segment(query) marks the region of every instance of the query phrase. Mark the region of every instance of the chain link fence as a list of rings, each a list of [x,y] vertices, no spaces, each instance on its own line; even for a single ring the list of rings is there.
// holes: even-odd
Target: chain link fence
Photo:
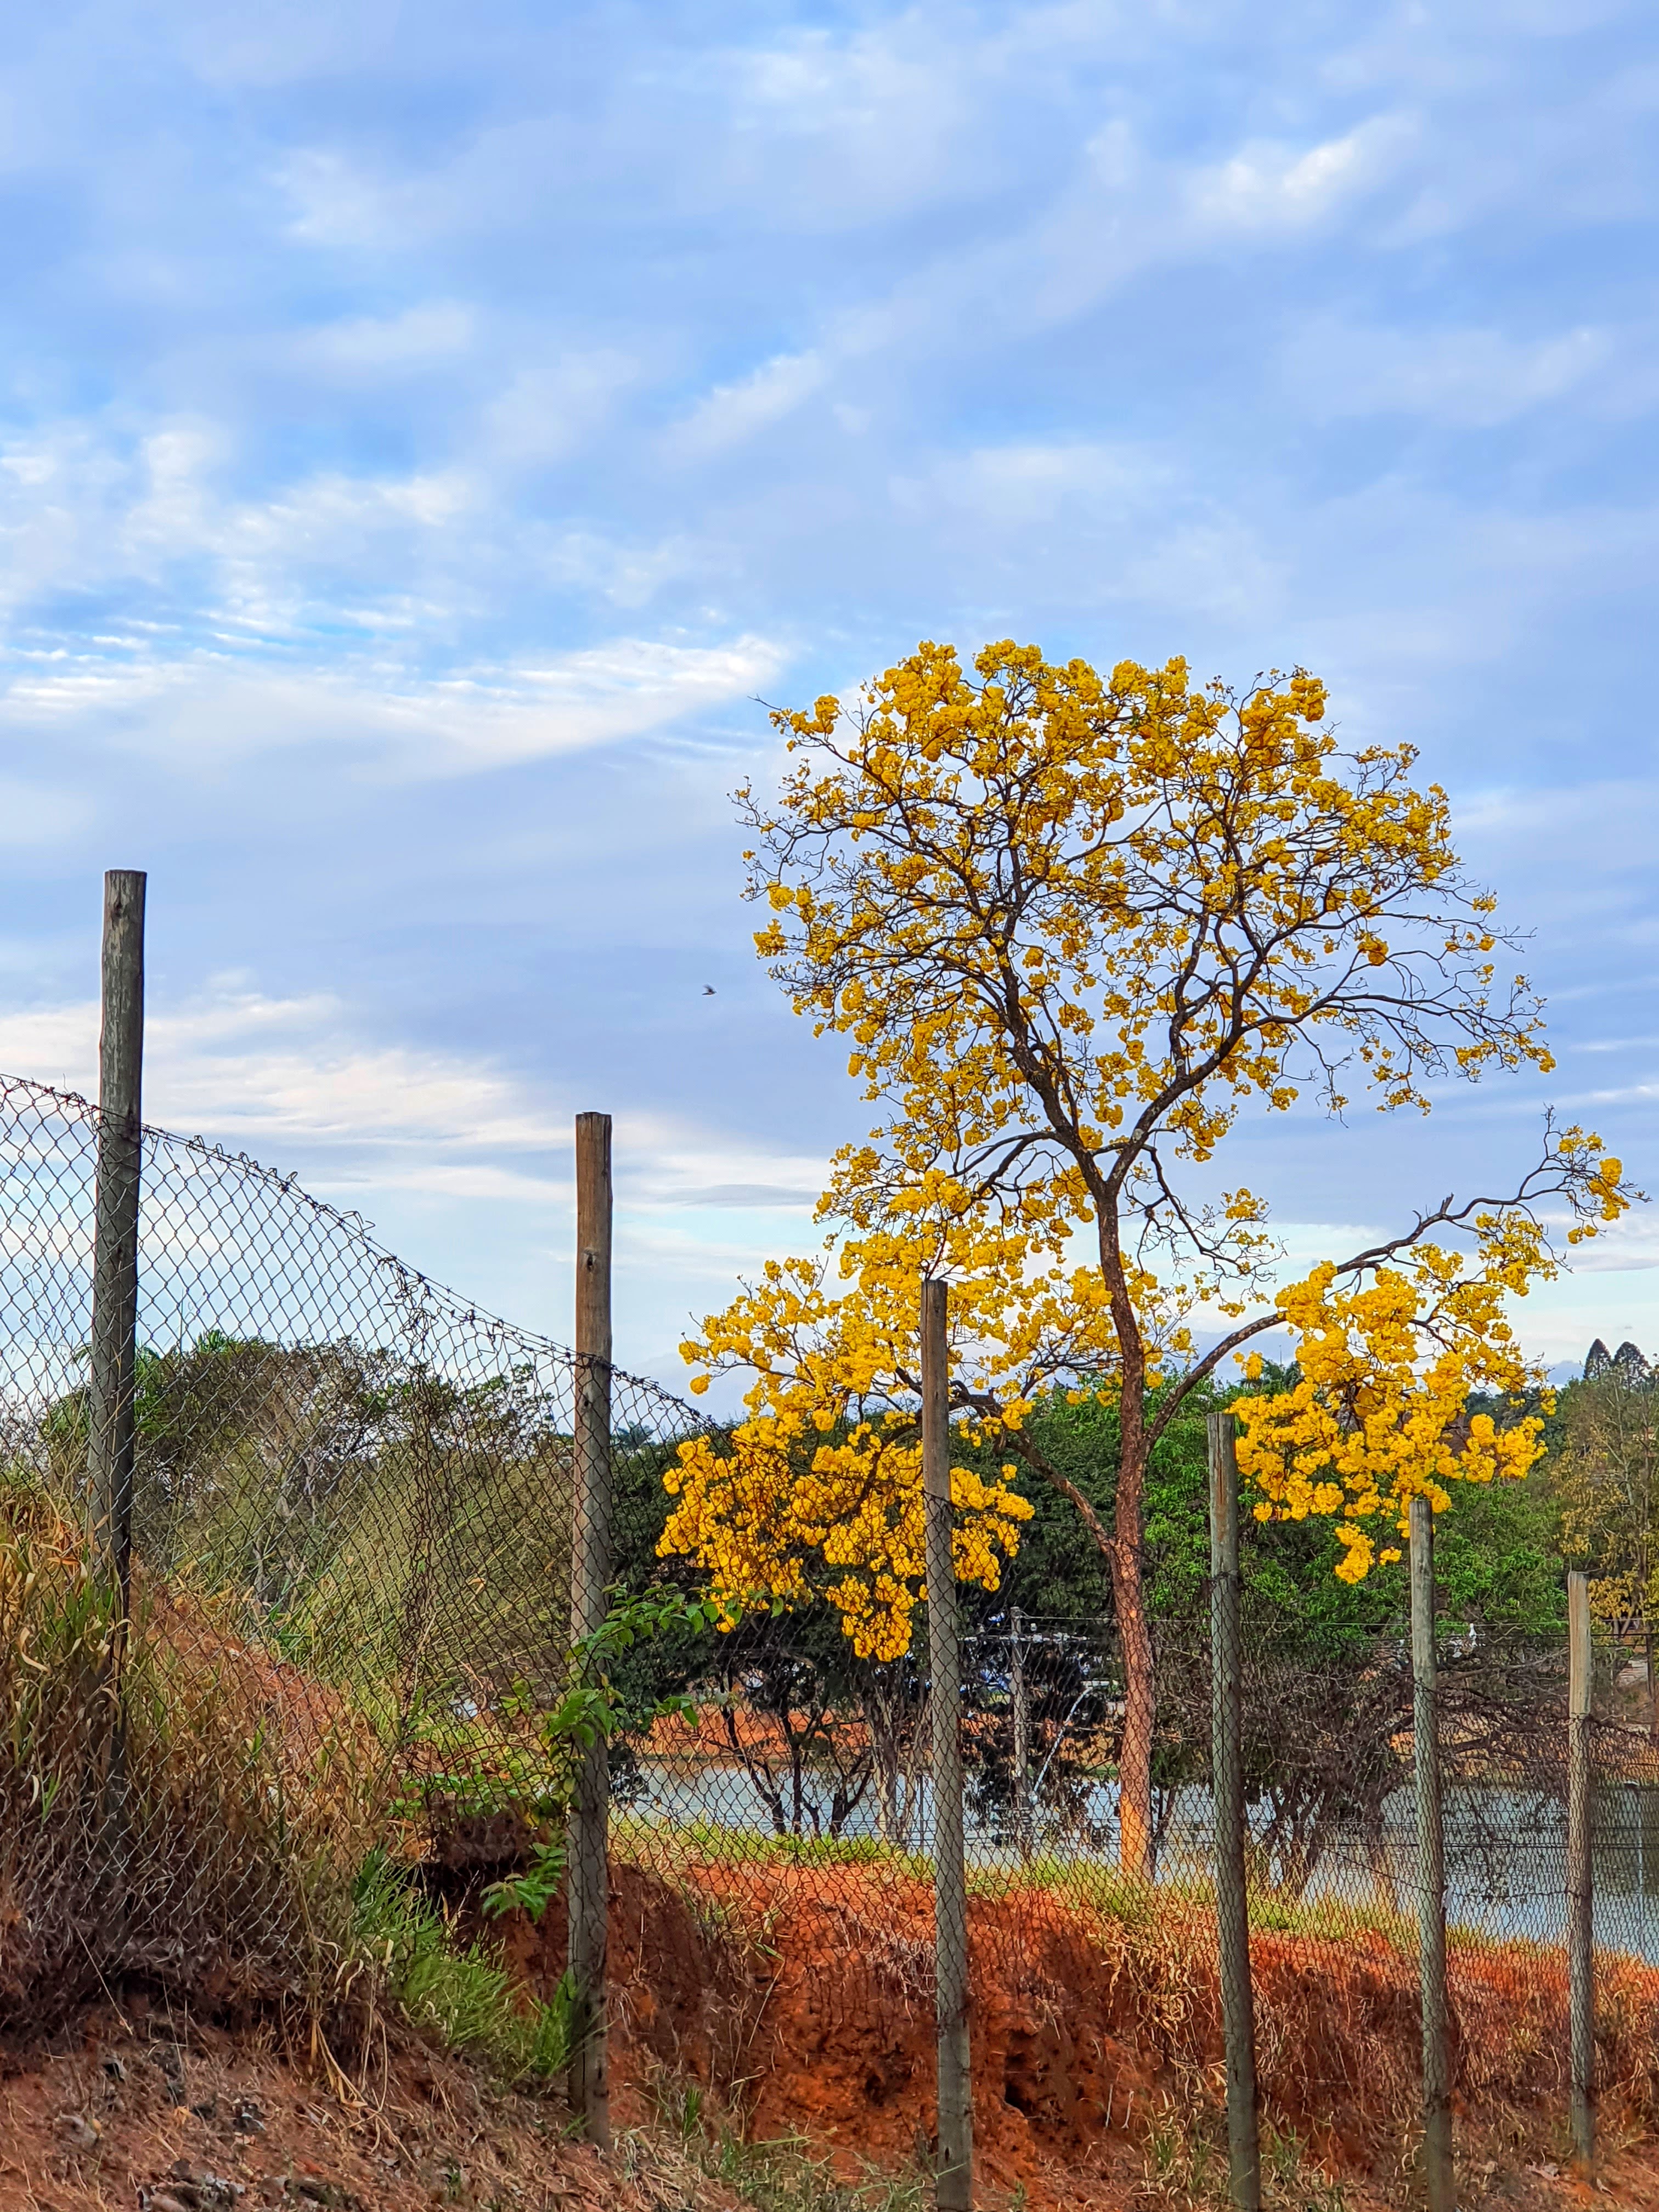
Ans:
[[[218,2003],[280,2002],[340,1969],[366,1877],[404,1880],[462,1907],[557,1839],[574,1786],[571,1741],[547,1724],[571,1686],[582,1509],[575,1355],[479,1311],[381,1249],[364,1226],[240,1156],[148,1127],[142,1141],[128,1616],[87,1529],[99,1114],[78,1097],[0,1079],[0,2012],[16,2021],[135,1974]],[[607,1659],[621,1719],[607,1767],[613,2015],[666,2063],[685,2061],[696,1998],[703,2071],[750,2098],[789,2018],[825,2068],[864,2069],[867,2098],[931,2107],[937,1803],[928,1638],[888,1662],[859,1660],[829,1608],[756,1609],[728,1632],[682,1623]],[[975,2123],[993,2152],[1004,2118],[1061,2111],[1122,2125],[1151,2065],[1212,2092],[1227,2061],[1218,1903],[1210,1590],[1158,1622],[1151,1866],[1122,1867],[1116,1779],[1126,1714],[1125,1671],[1110,1620],[1026,1613],[981,1595],[964,1620],[958,1692]],[[1410,1622],[1345,1633],[1314,1652],[1261,1604],[1239,1622],[1238,1736],[1256,2072],[1267,2110],[1311,2131],[1419,2094],[1419,1865]],[[1566,1972],[1568,1663],[1561,1644],[1443,1622],[1434,1705],[1443,1773],[1454,2091],[1461,2099],[1565,2100],[1571,2067]],[[1597,1650],[1590,1745],[1599,2091],[1650,2124],[1659,2116],[1659,1758],[1646,1686],[1620,1651]],[[608,1589],[698,1595],[696,1570],[662,1553],[668,1468],[707,1421],[653,1384],[610,1367]],[[696,1987],[671,2020],[643,1941],[653,1912]],[[554,1980],[567,1937],[558,1900],[519,1960]]]
[[[131,1483],[131,1601],[127,1621],[87,1531],[99,1115],[81,1099],[9,1079],[0,1084],[0,1665],[6,1728],[0,1771],[0,2004],[15,2015],[137,1972],[222,1998],[282,1996],[313,1980],[342,1929],[343,1897],[370,1863],[459,1874],[513,1866],[560,1815],[569,1779],[542,1723],[570,1681],[574,1486],[573,1355],[467,1304],[378,1246],[363,1225],[245,1158],[149,1127],[143,1133]],[[648,1486],[691,1425],[690,1412],[648,1381],[611,1372],[616,1462],[623,1482]]]

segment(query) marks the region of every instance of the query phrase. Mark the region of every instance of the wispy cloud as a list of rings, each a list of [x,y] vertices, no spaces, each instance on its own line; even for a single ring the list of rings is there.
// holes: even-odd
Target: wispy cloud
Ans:
[[[181,763],[293,749],[337,746],[347,760],[383,777],[445,776],[544,757],[641,735],[753,693],[777,676],[789,657],[782,646],[750,635],[712,647],[622,637],[528,665],[463,668],[433,680],[360,661],[356,667],[300,668],[234,650],[241,641],[233,636],[186,656],[131,648],[24,660],[0,694],[0,726],[33,731],[52,721],[114,726],[120,746]],[[57,793],[28,817],[25,834],[33,842],[61,827],[70,799]]]
[[[670,450],[684,458],[704,459],[723,451],[793,412],[804,401],[823,388],[828,379],[828,365],[816,351],[807,352],[771,358],[739,381],[718,386],[702,398],[670,435]]]
[[[1460,428],[1492,428],[1597,381],[1632,349],[1608,331],[1581,328],[1525,340],[1493,329],[1395,330],[1353,327],[1325,321],[1309,321],[1289,337],[1284,353],[1285,380],[1305,405],[1323,419],[1398,413]]]

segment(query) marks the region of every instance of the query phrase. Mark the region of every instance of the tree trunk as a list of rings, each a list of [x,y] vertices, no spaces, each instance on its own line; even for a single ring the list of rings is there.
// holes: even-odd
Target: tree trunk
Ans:
[[[1155,1708],[1152,1643],[1144,1597],[1142,1565],[1144,1488],[1148,1455],[1146,1416],[1146,1365],[1145,1347],[1124,1262],[1117,1209],[1123,1166],[1121,1160],[1106,1187],[1092,1193],[1097,1207],[1100,1265],[1121,1355],[1120,1458],[1110,1556],[1115,1605],[1125,1673],[1126,1708],[1119,1766],[1120,1865],[1125,1873],[1148,1881],[1153,1874],[1152,1758]]]
[[[1659,1641],[1659,1634],[1653,1617],[1644,1610],[1644,1621],[1650,1716],[1649,1730],[1650,1741],[1659,1747],[1659,1670],[1656,1670],[1656,1645]]]

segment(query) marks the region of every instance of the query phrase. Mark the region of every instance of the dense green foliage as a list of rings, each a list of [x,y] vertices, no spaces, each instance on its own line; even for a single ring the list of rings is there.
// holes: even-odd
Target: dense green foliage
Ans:
[[[1437,1520],[1436,1559],[1440,1612],[1448,1620],[1553,1637],[1565,1632],[1565,1578],[1555,1534],[1559,1516],[1547,1465],[1522,1482],[1451,1486],[1451,1506]],[[1405,1563],[1376,1568],[1358,1585],[1339,1581],[1334,1571],[1343,1553],[1329,1520],[1264,1524],[1253,1518],[1247,1499],[1241,1546],[1247,1624],[1253,1637],[1332,1654],[1352,1639],[1367,1639],[1404,1618],[1408,1601]],[[1193,1394],[1152,1454],[1146,1493],[1147,1592],[1153,1619],[1170,1623],[1197,1619],[1206,1608],[1209,1559],[1206,1415],[1237,1393]],[[988,1620],[1017,1605],[1030,1614],[1096,1619],[1110,1610],[1109,1577],[1073,1505],[1036,1472],[1028,1472],[1022,1486],[1035,1510],[998,1594],[973,1593],[975,1612]],[[1084,1492],[1106,1527],[1111,1526],[1118,1459],[1118,1412],[1110,1399],[1058,1395],[1038,1408],[1030,1423],[1032,1443],[1046,1461]],[[1268,1374],[1263,1384],[1280,1388],[1286,1377]]]

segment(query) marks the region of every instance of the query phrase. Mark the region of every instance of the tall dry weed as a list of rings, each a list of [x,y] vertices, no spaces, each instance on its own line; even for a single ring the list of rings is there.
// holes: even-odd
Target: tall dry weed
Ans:
[[[345,1702],[247,1646],[225,1609],[174,1588],[152,1591],[136,1576],[130,1633],[118,1640],[115,1602],[80,1529],[37,1483],[14,1479],[0,1486],[0,2018],[37,2020],[95,1989],[137,1974],[195,2000],[221,2004],[269,2000],[316,1988],[349,1924],[350,1876],[372,1843],[383,1768],[372,1734]]]

